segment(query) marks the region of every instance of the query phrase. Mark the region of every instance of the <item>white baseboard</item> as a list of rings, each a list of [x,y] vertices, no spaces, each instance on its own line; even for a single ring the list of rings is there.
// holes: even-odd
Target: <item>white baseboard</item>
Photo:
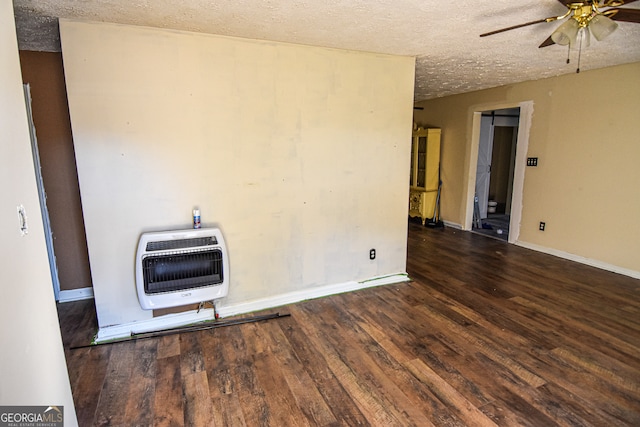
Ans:
[[[222,317],[244,314],[285,305],[327,296],[373,287],[408,281],[410,280],[405,272],[374,278],[359,282],[354,281],[292,292],[254,300],[237,304],[223,305],[216,304],[218,314]]]
[[[81,288],[69,290],[61,290],[59,293],[59,297],[58,302],[62,303],[67,302],[89,299],[91,299],[94,297],[93,288],[91,287],[84,287],[86,288]]]
[[[206,308],[208,309],[194,310],[178,313],[174,313],[145,320],[100,328],[94,339],[94,343],[100,343],[127,338],[134,334],[157,331],[213,320],[215,315],[213,308]]]
[[[638,279],[640,279],[640,272],[610,264],[602,261],[591,259],[577,255],[562,251],[526,242],[517,241],[514,244],[525,248],[552,255],[565,259],[616,273]]]
[[[445,226],[453,228],[460,230],[462,230],[462,225],[460,224],[447,221],[443,221],[443,222],[445,225]]]
[[[217,313],[221,317],[225,317],[248,313],[281,306],[311,299],[372,287],[408,281],[410,280],[406,273],[398,273],[386,276],[377,277],[359,282],[349,282],[331,285],[288,293],[237,304],[225,305],[216,304]],[[178,313],[169,314],[151,319],[100,328],[94,340],[95,343],[102,343],[130,337],[132,334],[164,330],[206,321],[214,320],[215,314],[213,309],[209,308],[198,311],[194,310]]]

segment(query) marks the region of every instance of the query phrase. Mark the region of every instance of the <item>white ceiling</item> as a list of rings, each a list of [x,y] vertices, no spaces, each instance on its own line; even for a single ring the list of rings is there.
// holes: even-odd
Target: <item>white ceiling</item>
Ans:
[[[13,0],[20,49],[43,51],[60,51],[57,17],[148,26],[354,50],[413,56],[417,58],[416,69],[415,100],[422,100],[563,74],[576,73],[577,53],[572,53],[572,64],[566,65],[567,48],[555,45],[541,49],[537,47],[558,26],[557,22],[539,24],[483,38],[478,34],[513,25],[562,14],[567,10],[558,0],[464,0],[439,1],[429,0],[117,0]],[[640,61],[640,24],[621,22],[618,30],[602,42],[592,41],[591,46],[582,52],[581,71]],[[640,8],[639,1],[625,7]]]

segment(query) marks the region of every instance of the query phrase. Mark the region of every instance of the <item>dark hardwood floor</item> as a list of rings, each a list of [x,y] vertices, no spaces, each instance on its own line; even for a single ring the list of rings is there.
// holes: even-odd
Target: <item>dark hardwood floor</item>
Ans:
[[[439,426],[640,426],[640,281],[521,248],[480,235],[451,229],[431,229],[409,224],[408,271],[412,281],[318,299],[277,309],[292,316],[263,322],[74,350],[69,347],[88,344],[96,327],[93,300],[59,304],[59,315],[76,409],[80,426],[100,425],[123,426],[302,426],[306,425]]]

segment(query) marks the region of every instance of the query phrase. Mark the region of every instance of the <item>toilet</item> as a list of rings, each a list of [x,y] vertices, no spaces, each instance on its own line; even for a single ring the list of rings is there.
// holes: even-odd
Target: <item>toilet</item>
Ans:
[[[497,206],[497,202],[490,200],[489,202],[488,200],[488,205],[487,212],[490,213],[495,213],[496,211]]]

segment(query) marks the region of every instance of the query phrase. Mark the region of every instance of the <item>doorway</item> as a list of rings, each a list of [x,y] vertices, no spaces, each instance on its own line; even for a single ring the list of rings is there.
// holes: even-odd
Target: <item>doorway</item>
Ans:
[[[533,103],[528,101],[516,105],[506,106],[475,112],[473,118],[473,130],[469,161],[469,175],[467,191],[467,208],[464,226],[465,230],[473,231],[513,243],[518,240],[522,208],[522,195],[530,126],[533,113]]]
[[[474,220],[472,224],[473,231],[506,241],[508,240],[512,194],[520,110],[519,108],[485,111],[481,113],[481,122],[476,174],[476,193],[477,205],[474,209]]]

